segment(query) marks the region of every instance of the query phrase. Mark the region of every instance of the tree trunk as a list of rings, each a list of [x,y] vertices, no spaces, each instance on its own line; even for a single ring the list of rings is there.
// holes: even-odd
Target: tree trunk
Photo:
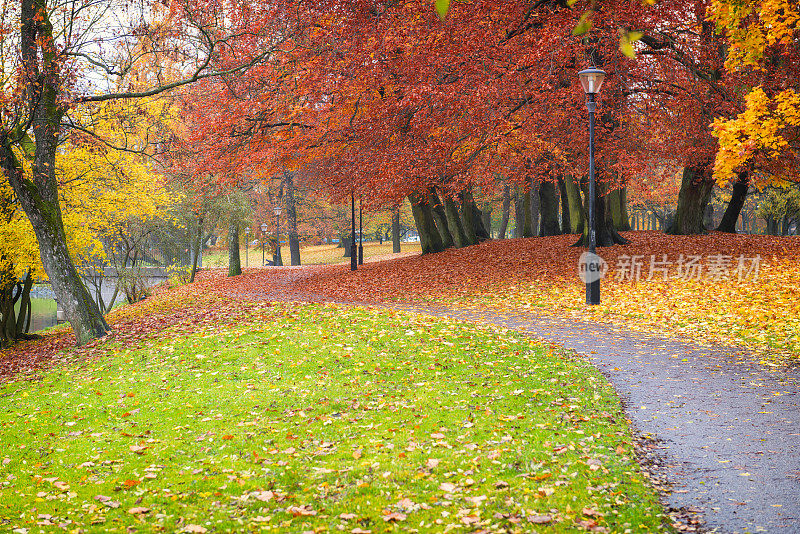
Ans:
[[[568,197],[566,189],[566,185],[564,177],[560,177],[558,183],[561,208],[561,233],[570,233],[571,222],[570,219],[570,213],[568,203]]]
[[[707,230],[703,225],[703,220],[706,208],[715,182],[708,177],[708,166],[684,167],[681,187],[679,193],[677,208],[673,222],[666,230],[667,235],[689,235],[706,234]]]
[[[618,190],[619,208],[619,219],[614,221],[618,231],[631,231],[630,217],[627,204],[627,187],[624,187]]]
[[[454,243],[457,248],[462,248],[472,244],[468,236],[458,208],[453,200],[449,198],[445,198],[444,201],[447,227],[448,227]]]
[[[555,183],[548,181],[542,181],[539,187],[538,195],[540,202],[541,221],[538,236],[552,236],[561,234],[561,228],[558,221],[559,199],[559,195]]]
[[[193,239],[190,245],[192,259],[191,272],[189,283],[193,283],[195,281],[196,273],[198,269],[198,262],[202,247],[202,238],[203,234],[202,230],[203,224],[203,217],[199,217],[196,221],[197,225],[196,239]]]
[[[393,253],[401,253],[400,234],[400,207],[398,207],[393,211],[392,218],[392,225],[391,229],[392,235]]]
[[[286,208],[288,233],[288,243],[290,254],[290,264],[294,266],[301,264],[299,235],[297,229],[297,219],[294,180],[294,173],[284,172],[284,179],[285,191],[284,200]]]
[[[412,208],[412,212],[420,239],[421,246],[423,254],[439,252],[444,250],[441,237],[436,227],[431,207],[428,202],[421,198],[416,194],[411,194],[409,198]]]
[[[492,214],[493,208],[491,204],[487,203],[481,211],[482,215],[481,221],[486,232],[488,236],[487,239],[491,239],[492,237],[491,226],[492,228]]]
[[[703,224],[706,229],[711,229],[714,225],[715,212],[714,207],[709,200],[708,206],[707,205],[703,215]]]
[[[615,229],[618,229],[620,225],[620,217],[621,219],[620,207],[619,190],[611,190],[606,196],[606,206],[610,213],[611,219],[614,225]]]
[[[736,233],[736,224],[745,202],[749,187],[749,176],[747,172],[740,172],[733,186],[732,195],[725,212],[719,225],[717,231],[729,233]]]
[[[515,218],[514,238],[520,238],[524,237],[525,213],[525,206],[524,193],[519,186],[515,186],[514,202]]]
[[[564,183],[567,199],[563,204],[562,211],[569,211],[569,230],[565,229],[565,233],[575,234],[583,232],[584,218],[584,214],[579,186],[574,176],[564,176]]]
[[[10,346],[17,338],[17,330],[18,321],[15,315],[15,305],[14,290],[18,285],[14,275],[14,270],[13,265],[7,264],[7,270],[0,273],[0,349]]]
[[[529,189],[526,194],[526,198],[528,203],[527,208],[525,211],[526,219],[526,230],[530,233],[526,233],[525,237],[534,237],[538,235],[539,229],[539,223],[540,207],[539,196],[537,193],[537,188],[535,183],[531,181]]]
[[[461,203],[461,218],[463,225],[463,229],[467,239],[467,243],[463,246],[478,244],[479,234],[485,234],[481,230],[481,225],[479,211],[475,205],[471,190],[467,189],[459,195]]]
[[[344,235],[340,237],[340,243],[342,243],[344,248],[344,252],[343,257],[347,258],[351,257],[352,251],[352,239],[350,235]]]
[[[441,199],[433,187],[429,192],[429,201],[436,226],[442,241],[443,248],[449,248],[453,247],[456,241],[456,237],[450,225],[448,220],[446,207],[443,207]]]
[[[503,185],[502,210],[502,216],[499,230],[498,231],[498,239],[505,239],[510,216],[510,188],[508,184]]]
[[[611,213],[614,220],[614,227],[620,231],[629,231],[631,228],[631,220],[628,214],[628,190],[625,186],[609,193],[609,200],[612,204],[612,208]]]
[[[240,244],[238,223],[231,223],[229,227],[228,236],[228,245],[229,261],[228,276],[230,277],[242,274],[240,254],[239,246]]]

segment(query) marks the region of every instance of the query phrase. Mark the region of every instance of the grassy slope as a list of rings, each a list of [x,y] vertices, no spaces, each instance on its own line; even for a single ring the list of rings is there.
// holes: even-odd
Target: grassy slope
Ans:
[[[108,342],[91,349],[92,359],[75,361],[45,373],[39,381],[0,385],[0,529],[28,528],[30,532],[83,528],[90,532],[125,531],[129,525],[148,531],[226,532],[247,530],[381,532],[389,530],[529,531],[533,528],[559,532],[592,528],[595,522],[614,531],[652,532],[663,522],[654,493],[643,484],[631,454],[630,436],[616,396],[602,377],[586,362],[513,334],[404,314],[315,306],[269,306],[252,304],[235,321],[211,320],[176,325],[138,340]]]

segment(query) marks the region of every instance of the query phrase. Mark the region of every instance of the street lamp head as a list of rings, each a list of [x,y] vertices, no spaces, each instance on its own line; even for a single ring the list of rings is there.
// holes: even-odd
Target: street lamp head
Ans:
[[[280,216],[282,211],[282,208],[279,206],[275,206],[274,209],[274,213],[276,216]]]
[[[266,233],[268,229],[268,225],[266,223],[262,223],[260,226],[260,228],[263,234],[267,234]]]
[[[590,68],[579,72],[578,75],[584,91],[587,95],[591,94],[594,95],[599,93],[606,74],[602,69]]]

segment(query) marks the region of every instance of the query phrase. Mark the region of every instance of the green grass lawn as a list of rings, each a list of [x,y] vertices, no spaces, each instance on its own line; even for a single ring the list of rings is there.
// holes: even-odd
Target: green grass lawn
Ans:
[[[655,494],[645,483],[632,456],[631,435],[617,397],[603,377],[584,360],[510,332],[408,314],[314,305],[274,306],[254,305],[244,320],[198,327],[188,336],[169,329],[149,336],[138,347],[109,342],[94,349],[94,359],[63,365],[35,380],[0,385],[0,530],[20,532],[184,532],[508,532],[657,531],[665,520]]]
[[[301,257],[301,264],[305,265],[320,264],[331,264],[347,262],[351,260],[343,256],[344,250],[333,244],[302,247],[300,251]],[[228,268],[228,254],[226,250],[210,250],[204,252],[203,259],[204,267]],[[365,260],[379,256],[387,255],[392,256],[392,244],[390,240],[381,244],[374,242],[365,242],[363,246]],[[249,266],[254,267],[260,265],[262,257],[261,248],[255,249],[250,248],[249,253]],[[419,243],[401,243],[401,253],[420,252],[421,248]],[[282,246],[282,257],[285,266],[290,264],[288,248]],[[242,267],[245,267],[246,252],[243,248],[240,252]],[[265,257],[271,260],[273,256],[272,251],[268,250]]]

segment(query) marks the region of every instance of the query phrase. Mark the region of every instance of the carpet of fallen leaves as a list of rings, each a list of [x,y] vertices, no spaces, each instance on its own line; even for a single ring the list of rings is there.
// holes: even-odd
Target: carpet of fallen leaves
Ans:
[[[288,294],[306,300],[330,299],[346,302],[430,302],[492,309],[496,314],[506,310],[530,309],[538,313],[558,314],[583,319],[599,319],[632,327],[690,337],[700,341],[722,342],[762,349],[773,360],[800,356],[800,237],[751,236],[716,233],[706,236],[669,236],[655,232],[630,232],[623,234],[631,243],[598,249],[599,254],[609,263],[609,271],[602,283],[602,305],[590,308],[585,305],[585,287],[577,275],[578,258],[585,249],[570,247],[576,236],[490,241],[472,247],[363,265],[354,273],[346,265],[340,266],[253,271],[233,281],[220,279],[216,287],[227,294],[248,298],[286,299]],[[678,262],[682,254],[685,259],[700,255],[701,270],[697,278],[678,276]],[[639,256],[642,264],[640,280],[618,279],[627,258]],[[665,256],[670,264],[666,282],[660,270],[648,281],[652,255],[660,262]],[[747,272],[756,256],[760,261],[757,277]],[[736,270],[739,257],[746,259],[741,282]],[[714,269],[721,261],[729,263],[726,269]]]

